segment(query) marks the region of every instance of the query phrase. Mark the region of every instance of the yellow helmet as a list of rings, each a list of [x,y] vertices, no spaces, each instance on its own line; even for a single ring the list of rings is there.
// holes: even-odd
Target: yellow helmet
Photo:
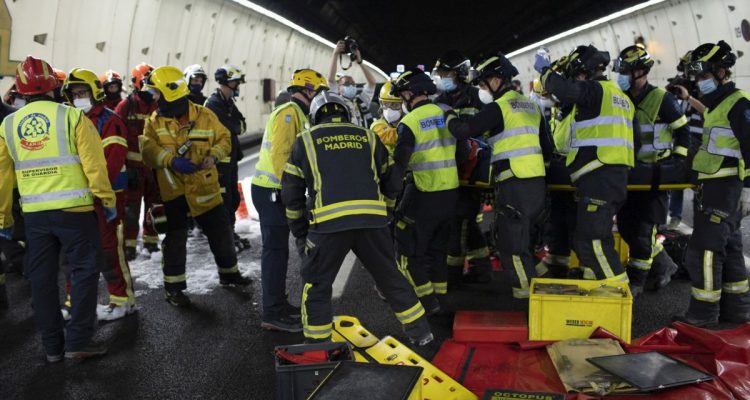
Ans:
[[[158,90],[163,98],[168,102],[172,102],[188,95],[189,91],[188,86],[181,70],[173,66],[162,66],[153,70],[145,82],[145,86],[149,88]]]
[[[79,68],[75,68],[69,72],[63,84],[62,88],[64,95],[72,105],[73,101],[72,95],[70,94],[71,86],[77,84],[89,86],[94,102],[99,103],[105,98],[103,87],[97,75],[91,70]]]
[[[538,95],[543,95],[543,90],[540,79],[538,78],[534,78],[532,88],[533,92],[534,92]]]
[[[400,97],[392,95],[391,92],[393,81],[389,80],[383,84],[379,93],[379,100],[382,102],[401,102],[402,100]]]
[[[318,92],[322,90],[329,90],[327,79],[318,72],[311,69],[301,69],[295,71],[289,85],[289,89],[295,88],[300,89],[306,89]]]

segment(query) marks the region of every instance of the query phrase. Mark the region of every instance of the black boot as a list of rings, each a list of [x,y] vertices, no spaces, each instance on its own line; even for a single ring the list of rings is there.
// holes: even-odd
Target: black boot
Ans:
[[[648,270],[644,270],[633,267],[629,265],[626,268],[626,269],[630,285],[630,289],[633,299],[642,293],[645,282],[648,275]]]
[[[677,321],[687,323],[699,327],[710,327],[716,325],[718,320],[720,302],[709,302],[699,301],[692,297],[691,296],[689,308],[684,315],[673,316],[673,321]]]
[[[723,321],[738,324],[750,322],[750,292],[740,293],[742,294],[728,293],[725,289],[722,294],[720,309],[720,314],[719,318]]]
[[[667,253],[667,252],[663,250],[656,255],[653,260],[651,273],[648,279],[646,287],[648,290],[653,291],[666,287],[671,282],[672,276],[678,271],[678,266]]]

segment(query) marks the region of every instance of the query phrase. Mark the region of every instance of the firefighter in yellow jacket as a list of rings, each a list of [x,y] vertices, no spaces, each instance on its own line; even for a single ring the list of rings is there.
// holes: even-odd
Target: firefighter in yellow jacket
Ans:
[[[167,219],[167,232],[163,244],[163,269],[167,301],[174,306],[187,306],[191,302],[182,291],[186,288],[186,248],[188,221],[188,212],[200,225],[207,238],[219,271],[220,285],[247,285],[251,281],[239,274],[231,226],[223,209],[217,170],[215,163],[230,153],[231,145],[229,133],[213,112],[188,100],[189,90],[180,70],[170,65],[154,69],[146,84],[157,102],[157,111],[146,120],[144,131],[140,146],[144,162],[147,166],[156,170],[157,180]]]
[[[102,254],[96,215],[94,211],[94,198],[98,198],[103,205],[106,222],[116,219],[116,199],[108,178],[104,154],[99,134],[94,126],[81,110],[54,102],[54,91],[59,85],[48,63],[30,56],[18,66],[16,73],[16,88],[28,104],[5,118],[0,126],[0,237],[10,239],[13,231],[12,203],[13,187],[17,183],[24,215],[28,249],[23,273],[31,282],[34,313],[36,324],[41,334],[48,362],[58,362],[64,358],[84,358],[106,353],[106,349],[91,343],[96,320],[97,286]],[[59,305],[57,277],[62,250],[71,268],[71,320],[65,328]]]

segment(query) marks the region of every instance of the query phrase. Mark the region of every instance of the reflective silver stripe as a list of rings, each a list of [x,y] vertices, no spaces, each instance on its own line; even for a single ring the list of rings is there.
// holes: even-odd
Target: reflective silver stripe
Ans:
[[[672,146],[672,140],[662,142],[660,139],[661,134],[663,134],[668,128],[668,124],[654,124],[654,135],[653,144],[655,149],[659,150],[670,149]]]
[[[578,179],[583,175],[596,169],[604,165],[603,163],[598,160],[593,160],[585,165],[577,171],[571,174],[571,181],[574,182]]]
[[[412,171],[422,171],[439,169],[443,168],[447,168],[456,167],[455,159],[451,159],[449,160],[435,161],[412,164],[410,167]]]
[[[722,168],[715,173],[711,174],[699,173],[698,175],[698,179],[704,179],[719,178],[724,177],[735,176],[739,174],[737,167],[730,167],[726,168]]]
[[[695,113],[694,113],[690,115],[690,120],[694,120],[699,121],[701,120],[701,116],[699,114]]]
[[[640,128],[641,133],[647,133],[654,132],[655,128],[654,129],[654,125],[650,124],[642,124],[641,123]]]
[[[270,141],[263,141],[261,145],[261,147],[262,149],[271,150],[272,144]]]
[[[630,149],[633,147],[633,144],[625,138],[598,138],[580,139],[573,137],[571,140],[571,146],[574,147],[599,146],[621,146]]]
[[[525,126],[520,127],[506,130],[505,130],[494,136],[489,139],[488,144],[493,145],[500,140],[514,136],[525,134],[529,134],[538,135],[539,131],[537,127]]]
[[[456,142],[455,139],[449,138],[440,138],[436,139],[421,143],[417,143],[414,148],[414,152],[427,150],[440,147],[445,147],[454,146]]]
[[[542,154],[541,147],[538,146],[528,147],[511,150],[498,153],[493,155],[490,162],[495,162],[499,160],[508,159],[527,155]]]
[[[594,126],[603,125],[625,125],[632,128],[632,120],[626,119],[625,117],[617,116],[600,116],[587,120],[574,122],[573,125],[574,129],[580,129]]]
[[[716,291],[710,290],[710,291],[692,287],[691,289],[691,293],[694,298],[700,301],[711,302],[718,302],[721,298],[721,290]]]
[[[750,286],[747,279],[742,281],[736,282],[727,282],[723,283],[723,290],[728,293],[735,294],[741,294],[750,291]]]
[[[274,175],[271,173],[266,172],[261,170],[256,170],[256,176],[266,176],[269,180],[271,182],[276,184],[280,184],[280,180]]]
[[[642,144],[639,150],[639,154],[642,153],[651,153],[655,151],[655,148],[653,144]]]
[[[340,206],[323,211],[319,211],[313,210],[312,212],[314,220],[331,214],[338,213],[343,211],[362,210],[369,210],[387,212],[386,206],[384,202],[381,204],[376,205],[374,204],[360,204]]]
[[[30,160],[20,161],[16,161],[15,166],[16,170],[20,170],[32,168],[36,168],[43,167],[64,165],[73,164],[80,164],[80,157],[76,155],[72,156],[68,156],[54,157]]]
[[[70,152],[68,148],[67,125],[66,113],[67,107],[61,104],[57,105],[56,119],[55,123],[56,127],[57,140],[58,144],[58,157],[70,156]]]
[[[716,142],[718,137],[735,137],[733,132],[731,129],[715,127],[711,129],[709,135],[709,142],[707,147],[707,151],[712,154],[719,155],[736,158],[737,159],[742,159],[742,155],[740,149],[718,148]]]
[[[81,198],[91,194],[91,191],[88,189],[75,189],[73,190],[69,190],[63,191],[21,196],[21,202],[24,204],[28,204],[51,201],[72,199]]]
[[[702,127],[690,125],[689,127],[689,131],[692,133],[697,134],[701,134],[703,133],[703,129]]]

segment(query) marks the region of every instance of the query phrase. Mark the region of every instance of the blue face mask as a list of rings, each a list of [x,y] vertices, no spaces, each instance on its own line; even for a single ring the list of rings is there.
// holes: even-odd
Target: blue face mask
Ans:
[[[189,89],[191,93],[195,93],[197,94],[202,92],[203,86],[202,84],[190,84],[189,87]]]
[[[446,78],[439,78],[436,83],[437,88],[442,91],[449,92],[450,92],[456,89],[456,84],[452,78],[448,77]]]
[[[617,78],[617,83],[620,88],[624,91],[626,91],[631,87],[630,76],[625,74],[619,74]]]
[[[714,79],[710,78],[708,79],[701,80],[697,82],[698,86],[699,89],[702,94],[708,94],[716,90],[717,89],[717,85]]]
[[[357,92],[357,87],[353,85],[347,85],[349,86],[344,86],[343,89],[342,95],[348,99],[352,99],[356,96]]]

